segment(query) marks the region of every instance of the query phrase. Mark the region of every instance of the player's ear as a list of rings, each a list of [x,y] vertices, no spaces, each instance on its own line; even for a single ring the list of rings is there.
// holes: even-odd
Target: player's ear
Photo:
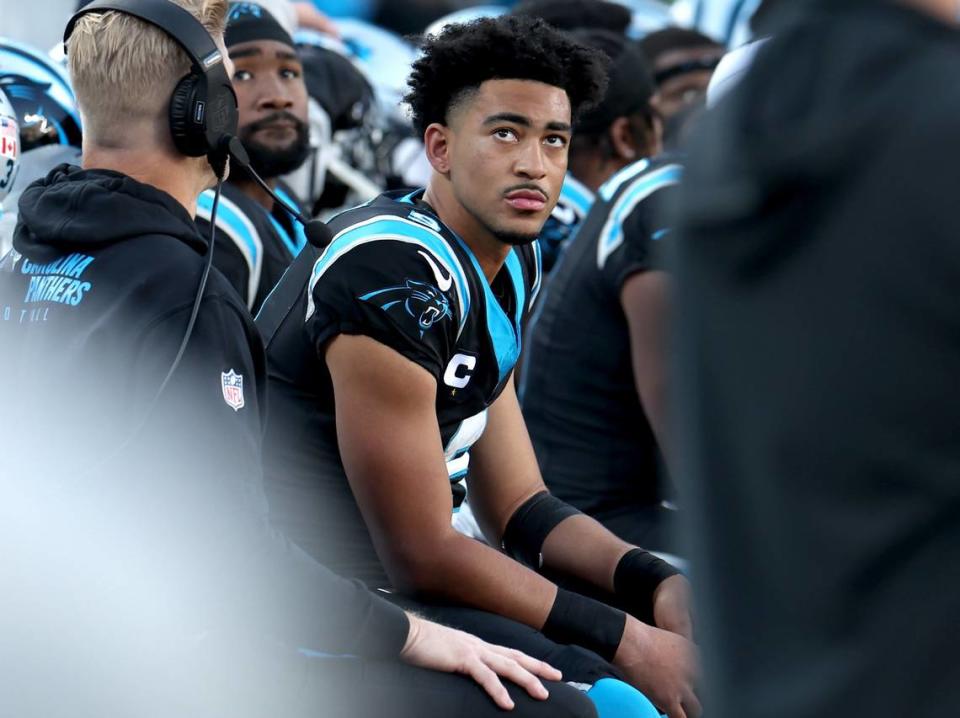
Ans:
[[[632,131],[628,117],[621,116],[615,119],[608,130],[610,145],[614,153],[614,157],[622,162],[630,163],[638,158],[638,150],[636,140]]]
[[[432,123],[426,129],[424,135],[424,141],[426,156],[434,170],[443,175],[450,174],[450,147],[449,128],[439,123]]]

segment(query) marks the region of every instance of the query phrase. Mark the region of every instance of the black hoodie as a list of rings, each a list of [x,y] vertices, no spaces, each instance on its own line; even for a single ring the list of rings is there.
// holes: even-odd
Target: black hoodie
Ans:
[[[260,452],[264,414],[263,345],[244,304],[219,272],[211,271],[197,321],[182,362],[164,392],[154,399],[181,343],[204,264],[205,243],[185,209],[167,194],[110,170],[81,170],[64,164],[23,192],[13,251],[0,264],[0,370],[5,386],[0,417],[0,490],[22,490],[68,507],[70,516],[88,516],[81,508],[94,505],[93,519],[46,526],[42,511],[30,524],[39,535],[63,534],[64,562],[83,573],[89,555],[70,557],[71,537],[95,535],[126,557],[125,570],[107,575],[120,583],[133,574],[162,586],[170,620],[179,631],[259,638],[270,634],[287,645],[332,653],[396,657],[409,630],[405,614],[358,585],[339,578],[311,560],[269,528],[261,481]],[[114,590],[79,581],[90,600],[122,602]],[[116,558],[112,548],[89,571]],[[56,573],[61,563],[36,568]],[[24,548],[33,539],[21,535]]]
[[[681,365],[677,372],[682,423],[679,480],[695,551],[707,680],[714,691],[704,702],[713,716],[739,718],[956,714],[960,695],[958,596],[960,592],[960,213],[960,32],[902,3],[861,0],[791,2],[777,9],[786,13],[741,83],[710,112],[690,149],[677,260]]]

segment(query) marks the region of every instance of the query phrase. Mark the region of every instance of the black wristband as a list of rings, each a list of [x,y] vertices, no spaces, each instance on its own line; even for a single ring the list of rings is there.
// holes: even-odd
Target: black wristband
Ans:
[[[653,594],[662,581],[681,572],[667,562],[642,549],[636,548],[625,554],[618,563],[614,576],[614,590],[616,596],[634,609],[630,612],[644,620],[652,617]]]
[[[626,620],[625,613],[593,599],[559,588],[554,604],[541,632],[548,638],[558,643],[579,645],[596,653],[609,662],[613,660],[623,636]]]

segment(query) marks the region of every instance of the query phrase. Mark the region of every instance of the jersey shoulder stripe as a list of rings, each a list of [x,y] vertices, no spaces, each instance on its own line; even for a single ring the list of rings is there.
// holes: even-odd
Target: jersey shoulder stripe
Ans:
[[[239,206],[221,193],[217,213],[216,228],[230,239],[238,249],[248,265],[248,282],[247,305],[252,306],[257,294],[262,271],[263,255],[263,243],[257,229]],[[211,217],[214,198],[213,190],[206,190],[198,196],[197,214],[199,218],[209,222]]]
[[[287,233],[271,214],[271,219],[277,225],[285,245],[293,257],[296,257],[307,243],[304,227],[295,219],[291,219],[291,223],[294,233],[294,237],[290,238]],[[299,203],[294,200],[279,183],[274,190],[280,199],[282,204],[293,211],[298,213],[301,211]]]
[[[521,258],[522,247],[514,247],[507,256],[505,263],[515,294],[515,309],[513,317],[509,317],[498,302],[489,284],[484,277],[483,271],[476,257],[463,240],[455,237],[472,264],[475,274],[481,281],[488,333],[494,348],[499,371],[499,382],[503,381],[513,368],[520,354],[521,328],[524,314],[527,308],[527,281],[523,265],[525,260]]]
[[[348,226],[337,233],[314,264],[308,287],[307,320],[311,317],[315,310],[312,296],[314,287],[324,274],[342,257],[356,248],[372,242],[385,241],[399,242],[414,245],[425,251],[428,264],[431,259],[444,270],[452,281],[456,294],[460,311],[458,335],[463,331],[469,312],[471,300],[470,290],[466,275],[456,254],[442,235],[422,224],[394,214],[381,214]],[[436,274],[438,269],[430,265]]]
[[[536,300],[541,288],[542,278],[542,254],[539,241],[532,242],[533,258],[533,279],[531,283],[530,293],[530,297],[527,308],[527,312],[531,310]]]
[[[585,218],[595,200],[595,196],[593,192],[568,172],[563,183],[560,196],[568,205],[572,207],[577,214],[579,220]]]
[[[630,184],[620,184],[624,189],[613,203],[599,235],[597,247],[597,265],[601,270],[610,256],[624,242],[623,222],[641,202],[663,188],[678,184],[682,179],[683,169],[679,164],[669,164],[648,173],[635,176]]]
[[[649,160],[645,159],[634,163],[626,167],[615,174],[602,185],[598,190],[598,194],[603,201],[609,202],[622,186],[630,181],[650,168],[651,164]]]

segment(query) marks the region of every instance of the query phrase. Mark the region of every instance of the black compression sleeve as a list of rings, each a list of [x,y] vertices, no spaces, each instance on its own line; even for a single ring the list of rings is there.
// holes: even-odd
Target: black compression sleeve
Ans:
[[[543,559],[541,551],[544,542],[551,531],[565,519],[581,513],[570,505],[544,491],[533,496],[521,505],[509,520],[502,538],[501,548],[514,559],[536,570],[542,569]]]

